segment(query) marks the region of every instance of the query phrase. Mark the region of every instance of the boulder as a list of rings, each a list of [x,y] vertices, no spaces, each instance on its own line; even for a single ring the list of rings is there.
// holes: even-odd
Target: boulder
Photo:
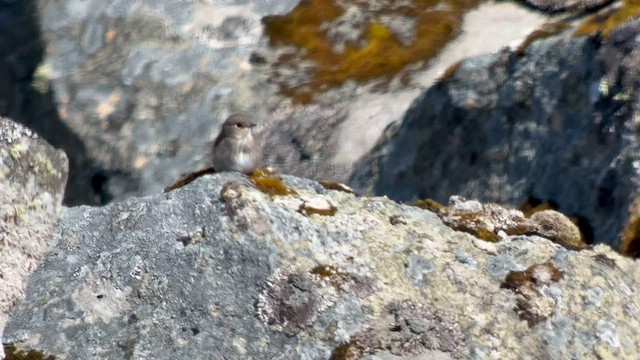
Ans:
[[[433,212],[380,197],[361,197],[335,184],[322,185],[309,180],[265,172],[251,178],[235,173],[210,174],[169,193],[130,199],[103,207],[77,207],[68,209],[56,230],[55,244],[29,283],[26,300],[13,312],[3,340],[19,347],[35,348],[60,358],[155,359],[339,359],[596,358],[638,359],[640,342],[636,332],[640,325],[640,305],[636,292],[640,282],[638,263],[623,257],[603,245],[575,252],[537,235],[504,236],[497,242],[489,242],[449,227]],[[470,207],[457,200],[457,212]],[[508,213],[492,205],[491,213]]]
[[[8,118],[0,117],[0,338],[8,317],[8,312],[23,298],[28,276],[35,270],[53,233],[53,228],[59,217],[68,173],[68,163],[65,153],[55,149],[30,130]],[[4,358],[3,352],[0,347],[0,358]]]
[[[618,29],[606,38],[560,36],[536,41],[521,53],[507,51],[465,60],[452,69],[450,76],[426,91],[413,104],[401,123],[390,126],[373,150],[361,160],[349,184],[362,193],[384,194],[401,201],[430,198],[440,202],[455,194],[483,201],[519,205],[530,200],[548,202],[564,213],[583,219],[593,231],[593,241],[619,247],[621,233],[630,216],[630,208],[638,191],[640,151],[637,133],[639,115],[637,94],[640,83],[640,21],[635,21]]]

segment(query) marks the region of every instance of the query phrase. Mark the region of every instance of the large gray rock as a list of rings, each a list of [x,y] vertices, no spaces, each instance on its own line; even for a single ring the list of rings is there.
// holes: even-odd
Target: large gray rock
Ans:
[[[23,298],[28,276],[35,270],[53,233],[53,228],[58,219],[67,178],[68,166],[66,155],[61,151],[55,149],[27,128],[4,117],[0,117],[0,339],[7,320],[9,310]],[[3,351],[0,347],[0,358],[4,358]]]
[[[603,245],[579,252],[567,250],[543,238],[532,236],[505,236],[501,242],[490,243],[447,227],[434,213],[381,198],[361,198],[346,192],[329,190],[312,181],[285,176],[290,196],[265,195],[244,175],[225,173],[207,176],[171,193],[131,199],[100,208],[78,207],[69,209],[57,228],[54,245],[39,270],[31,277],[25,301],[13,312],[3,340],[66,358],[145,359],[323,359],[448,359],[597,358],[638,359],[640,306],[637,293],[640,282],[638,263],[622,257]]]
[[[388,195],[394,199],[406,201],[416,198],[433,198],[442,202],[455,193],[487,201],[517,205],[529,198],[555,202],[563,212],[585,218],[593,229],[596,242],[619,246],[619,235],[629,215],[628,209],[637,193],[639,178],[640,150],[637,134],[639,113],[637,96],[640,83],[640,22],[636,21],[619,29],[606,39],[557,37],[536,42],[522,56],[506,51],[463,61],[452,76],[426,91],[412,106],[400,125],[389,127],[375,149],[363,159],[351,182],[360,191]]]

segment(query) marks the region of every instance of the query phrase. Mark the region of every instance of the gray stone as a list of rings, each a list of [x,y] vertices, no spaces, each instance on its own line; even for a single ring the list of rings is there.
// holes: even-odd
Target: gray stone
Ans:
[[[639,316],[626,309],[640,306],[636,293],[620,289],[638,289],[640,264],[601,245],[585,251],[570,251],[536,235],[512,237],[490,244],[446,226],[434,213],[383,198],[365,198],[341,191],[328,190],[311,180],[282,176],[286,185],[296,191],[296,195],[274,196],[259,191],[249,178],[232,172],[206,176],[169,193],[130,199],[103,207],[76,207],[68,209],[55,231],[54,242],[42,265],[29,280],[26,300],[13,311],[2,342],[40,350],[64,358],[151,359],[202,358],[229,359],[319,359],[353,354],[370,359],[389,359],[544,358],[548,353],[559,359],[581,354],[587,358],[595,357],[595,351],[607,351],[616,359],[638,359],[640,344],[636,331],[640,326]],[[508,273],[551,262],[564,275],[551,285],[539,283],[521,288],[547,302],[549,311],[531,328],[514,310],[521,300],[512,289],[500,288]],[[334,216],[304,215],[298,210],[304,201],[328,201],[338,209]],[[597,301],[609,311],[605,320],[600,311],[584,301],[584,291],[597,287],[603,289]],[[420,268],[429,271],[427,282],[412,282]],[[393,226],[388,219],[396,214],[405,218],[406,224]],[[460,259],[469,257],[477,264],[474,268],[460,263]],[[610,258],[617,266],[603,265],[601,257]]]
[[[9,310],[23,299],[28,276],[35,270],[53,233],[53,229],[61,210],[61,205],[68,172],[68,163],[64,152],[55,149],[30,130],[8,118],[0,117],[0,339],[7,320]],[[0,347],[0,358],[4,358],[3,349]]]
[[[425,91],[406,114],[401,125],[390,127],[372,151],[363,158],[351,178],[350,186],[362,193],[384,194],[401,201],[430,198],[443,203],[452,195],[459,194],[468,198],[516,206],[531,198],[556,203],[563,214],[585,218],[595,234],[593,241],[619,247],[621,231],[629,216],[629,207],[637,193],[640,180],[637,169],[640,158],[640,148],[637,135],[638,101],[637,93],[640,86],[640,47],[637,38],[640,33],[640,22],[636,21],[617,29],[605,42],[593,37],[574,38],[564,35],[533,43],[521,57],[509,50],[462,61],[453,75]]]

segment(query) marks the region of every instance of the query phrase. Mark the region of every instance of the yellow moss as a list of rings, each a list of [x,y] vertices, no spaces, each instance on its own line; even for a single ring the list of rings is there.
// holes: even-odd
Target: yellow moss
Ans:
[[[414,206],[415,206],[431,211],[435,213],[439,213],[441,210],[445,208],[445,206],[432,199],[427,199],[423,200],[417,200],[410,204]]]
[[[25,144],[22,141],[18,141],[17,143],[10,148],[10,154],[13,159],[17,161],[21,159],[24,154],[25,154],[27,149]]]
[[[464,12],[477,4],[480,0],[450,0],[444,5],[435,0],[413,0],[413,5],[398,5],[392,1],[385,1],[379,9],[373,12],[372,19],[357,44],[346,44],[344,51],[340,53],[334,51],[333,45],[326,37],[321,27],[323,23],[331,21],[343,14],[345,10],[336,0],[303,0],[293,11],[285,15],[264,17],[265,33],[269,37],[271,45],[290,45],[299,49],[298,55],[279,59],[284,64],[295,62],[301,57],[315,61],[315,66],[309,82],[292,88],[285,85],[280,86],[281,93],[292,97],[294,102],[305,103],[312,101],[314,93],[333,86],[338,86],[351,79],[360,82],[364,82],[377,78],[390,79],[401,72],[407,65],[420,62],[425,63],[436,54],[454,35],[461,23]],[[405,15],[416,20],[416,42],[406,47],[389,28],[376,19],[383,14]],[[447,7],[449,10],[435,10],[436,6],[440,8]]]
[[[44,94],[48,93],[50,89],[50,78],[51,70],[50,66],[43,61],[36,69],[33,76],[32,86],[36,89],[39,93]]]
[[[250,177],[251,179],[258,189],[267,194],[273,196],[277,195],[279,196],[294,195],[298,194],[294,190],[286,186],[283,181],[276,176],[273,172],[267,169],[257,169]]]
[[[621,6],[605,9],[604,11],[589,17],[578,26],[574,33],[577,36],[586,36],[600,32],[606,38],[615,28],[623,23],[640,17],[640,0],[624,0]]]

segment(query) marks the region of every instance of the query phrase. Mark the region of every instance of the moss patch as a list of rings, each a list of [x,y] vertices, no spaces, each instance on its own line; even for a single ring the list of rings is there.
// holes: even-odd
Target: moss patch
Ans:
[[[6,355],[5,360],[55,360],[55,357],[51,355],[46,356],[43,352],[34,350],[29,350],[28,352],[18,351],[14,345],[8,344],[10,345],[4,345],[4,351]]]
[[[279,178],[271,171],[267,169],[257,169],[250,177],[251,179],[258,189],[267,194],[272,196],[276,196],[297,195],[296,191],[286,186],[283,181]]]
[[[620,6],[608,8],[596,14],[589,17],[580,24],[576,29],[574,33],[577,36],[585,36],[600,33],[606,38],[615,28],[623,23],[640,17],[640,0],[623,0]]]
[[[332,360],[356,360],[361,358],[365,355],[365,350],[363,346],[357,341],[351,341],[351,342],[343,344],[335,348],[332,353],[329,359]]]
[[[517,209],[523,212],[526,217],[529,218],[536,213],[547,210],[559,210],[559,204],[553,200],[543,200],[533,197],[528,197],[523,203],[519,205]],[[580,215],[575,214],[573,215],[567,215],[570,221],[576,225],[580,231],[580,239],[577,241],[578,247],[594,243],[594,233],[593,228],[587,218]],[[523,233],[520,235],[530,235],[530,233]],[[508,235],[514,235],[513,233]]]
[[[439,213],[441,210],[445,208],[445,206],[432,199],[426,199],[424,200],[417,200],[411,203],[411,205],[416,206],[423,209],[428,210],[435,213]]]
[[[420,62],[424,63],[437,54],[456,33],[465,12],[478,4],[479,0],[411,0],[401,4],[390,0],[381,1],[379,7],[372,9],[367,3],[356,1],[352,3],[370,16],[358,41],[346,44],[343,52],[337,52],[322,26],[344,14],[345,10],[337,0],[303,0],[288,15],[268,16],[263,19],[266,34],[269,38],[272,46],[288,45],[296,48],[297,52],[292,56],[280,57],[279,65],[295,64],[302,60],[312,60],[315,64],[307,82],[294,85],[280,84],[281,93],[293,97],[294,102],[305,103],[312,101],[314,94],[327,88],[340,85],[349,80],[363,82],[378,78],[390,79],[401,72],[408,65]],[[379,19],[381,15],[392,15],[403,16],[415,21],[415,40],[409,45],[403,44],[393,31]]]

